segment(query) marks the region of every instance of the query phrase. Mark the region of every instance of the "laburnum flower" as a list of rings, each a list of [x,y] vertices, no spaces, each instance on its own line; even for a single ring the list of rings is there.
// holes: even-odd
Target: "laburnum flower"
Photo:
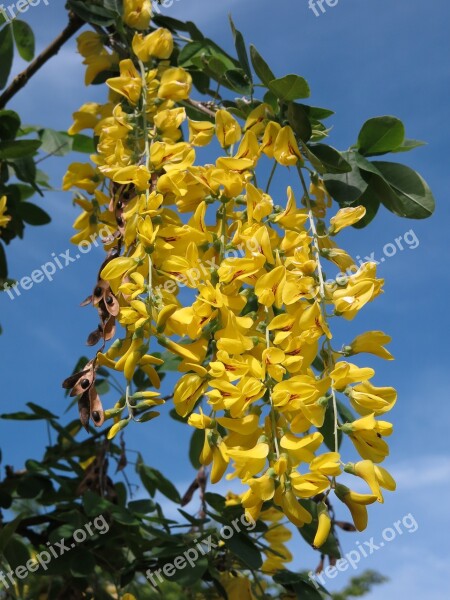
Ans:
[[[298,163],[302,164],[303,160],[296,140],[293,132],[291,126],[285,126],[280,129],[276,138],[273,149],[273,156],[278,163],[285,166],[294,166]]]
[[[391,359],[384,345],[391,339],[381,332],[366,332],[337,352],[330,327],[330,312],[349,320],[381,293],[383,280],[377,278],[375,262],[356,267],[353,259],[331,237],[365,217],[365,207],[341,208],[326,227],[325,217],[332,200],[320,175],[310,172],[310,191],[302,180],[302,205],[298,206],[291,186],[284,205],[255,183],[260,167],[271,159],[273,170],[278,165],[303,169],[303,146],[293,130],[268,103],[255,103],[241,120],[222,107],[197,103],[197,110],[206,114],[204,121],[187,119],[193,77],[171,59],[174,47],[173,33],[163,28],[150,31],[150,0],[124,0],[124,19],[132,53],[118,57],[105,48],[106,37],[96,33],[81,34],[78,44],[87,66],[87,81],[119,64],[120,75],[108,79],[109,99],[105,104],[87,103],[75,113],[71,133],[92,129],[97,146],[89,164],[73,163],[63,180],[64,189],[77,188],[76,202],[82,209],[73,241],[82,241],[106,227],[108,256],[98,275],[102,301],[113,298],[113,316],[126,331],[104,351],[114,332],[101,326],[94,338],[104,343],[94,363],[122,373],[130,385],[138,368],[149,378],[151,390],[127,396],[128,402],[159,404],[160,372],[168,355],[176,358],[179,378],[174,387],[173,401],[176,412],[201,434],[203,441],[198,460],[209,468],[211,483],[238,477],[248,490],[235,499],[249,517],[274,522],[265,539],[279,556],[267,554],[266,573],[281,567],[291,556],[283,544],[290,534],[279,522],[284,516],[299,528],[313,521],[302,500],[328,496],[332,488],[350,510],[358,530],[367,526],[367,505],[382,498],[381,489],[395,488],[389,473],[377,465],[390,453],[385,439],[392,431],[392,424],[375,419],[395,406],[396,390],[370,384],[375,370],[347,362],[347,357],[364,352]],[[348,436],[362,460],[351,467],[351,473],[366,480],[373,494],[358,494],[336,483],[343,467],[337,438],[333,451],[327,451],[321,432],[327,416],[331,426]],[[317,548],[326,542],[332,525],[326,501],[317,502],[318,525],[313,542]],[[230,598],[252,598],[247,579],[232,574],[223,584]],[[215,137],[222,150],[212,164],[198,164],[197,148],[209,144]],[[340,424],[346,413],[335,399],[345,394],[361,418]],[[324,258],[345,273],[329,281],[322,265]],[[149,354],[154,345],[166,349],[161,358]],[[0,227],[5,217],[0,199]]]
[[[342,208],[338,211],[336,215],[330,219],[330,227],[329,231],[330,235],[335,235],[339,232],[344,228],[352,225],[358,222],[365,216],[366,212],[366,208],[363,206],[356,207],[348,207]]]
[[[0,228],[8,226],[6,225],[11,221],[11,216],[5,214],[7,209],[7,197],[3,195],[0,199]]]
[[[100,120],[102,120],[110,116],[113,108],[113,105],[109,103],[104,106],[94,102],[89,102],[84,104],[76,111],[73,114],[74,123],[68,130],[69,135],[74,135],[85,129],[95,129]]]
[[[391,337],[380,331],[370,331],[356,337],[348,346],[345,346],[344,351],[347,356],[349,356],[360,353],[370,353],[387,360],[393,360],[393,355],[383,346],[391,341]]]
[[[90,85],[100,73],[110,70],[118,63],[118,57],[116,53],[110,54],[105,48],[102,37],[99,34],[92,31],[85,31],[77,39],[77,46],[80,53],[84,58],[83,64],[87,66],[85,77],[85,85]]]
[[[175,408],[178,414],[183,417],[187,416],[193,409],[197,401],[204,392],[207,386],[207,382],[198,375],[194,373],[183,375],[175,387],[174,394],[174,402]]]
[[[220,581],[226,592],[228,600],[257,600],[252,591],[251,581],[247,578],[237,574],[226,573],[221,575]]]
[[[350,438],[361,457],[377,463],[382,462],[389,453],[389,448],[386,442],[382,438],[392,435],[393,428],[391,423],[384,421],[377,421],[372,413],[360,419],[342,425],[341,429],[344,433],[348,433]]]
[[[332,295],[333,302],[337,313],[349,320],[353,319],[365,304],[371,301],[382,293],[382,287],[384,280],[376,278],[376,264],[368,262],[362,265],[357,273],[348,278],[348,282],[343,288],[335,290]]]
[[[337,452],[327,452],[316,457],[312,460],[309,466],[311,472],[317,472],[327,476],[337,476],[341,473],[340,460],[340,454]]]
[[[62,186],[63,190],[68,190],[74,187],[84,190],[91,194],[93,194],[96,189],[99,185],[102,179],[101,174],[88,163],[72,163],[69,167],[63,179],[63,184]]]
[[[364,479],[370,488],[373,494],[377,496],[378,502],[383,503],[384,501],[381,489],[381,487],[390,491],[395,491],[396,485],[395,481],[386,469],[375,464],[370,460],[363,460],[354,464],[350,463],[345,466],[345,471]]]
[[[152,13],[150,0],[124,0],[123,11],[123,17],[125,24],[132,28],[139,30],[143,30],[148,29]]]
[[[142,86],[142,81],[141,76],[134,65],[131,59],[125,59],[119,62],[120,76],[107,79],[106,84],[115,92],[123,96],[129,101],[131,105],[136,105],[140,98]]]
[[[391,410],[395,404],[397,399],[397,393],[395,389],[391,387],[379,387],[373,386],[370,382],[366,381],[349,389],[348,394],[351,403],[354,408],[359,414],[364,415],[372,413],[379,415],[383,414]]]
[[[374,376],[375,372],[372,368],[360,368],[353,364],[343,361],[341,361],[336,364],[334,369],[330,374],[333,384],[334,389],[341,391],[345,389],[349,384],[359,382],[365,381]]]
[[[145,36],[139,33],[135,34],[132,41],[132,45],[133,51],[138,58],[145,63],[149,61],[150,58],[167,59],[172,55],[174,45],[173,42],[173,37],[170,31],[164,28],[160,28]]]
[[[177,101],[180,100],[184,100],[188,98],[192,87],[192,77],[187,71],[179,67],[171,67],[164,71],[162,75],[158,92],[158,97],[162,99],[168,99]]]
[[[353,491],[341,484],[337,484],[335,488],[335,495],[349,508],[355,526],[358,531],[362,531],[366,529],[368,522],[368,515],[366,506],[371,504],[377,501],[377,495],[373,494],[361,494]]]
[[[197,121],[190,119],[188,120],[189,134],[189,143],[195,146],[205,146],[209,144],[213,138],[215,132],[215,128],[214,124],[208,121]]]
[[[225,148],[237,143],[240,139],[242,133],[241,128],[237,120],[227,110],[221,109],[215,113],[216,135],[221,146]]]

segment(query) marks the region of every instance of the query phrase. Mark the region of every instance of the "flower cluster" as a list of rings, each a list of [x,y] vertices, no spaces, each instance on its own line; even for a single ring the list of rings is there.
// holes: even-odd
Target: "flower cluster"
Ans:
[[[133,29],[129,57],[120,59],[107,51],[99,33],[82,34],[78,44],[88,69],[88,83],[102,70],[118,63],[119,74],[106,80],[110,95],[106,104],[85,104],[75,114],[71,133],[91,128],[99,143],[91,164],[72,163],[64,179],[64,189],[75,188],[82,213],[75,222],[75,244],[108,226],[111,234],[105,245],[108,254],[90,301],[99,309],[101,324],[91,337],[93,344],[103,339],[103,347],[87,366],[91,379],[98,365],[122,372],[128,384],[126,401],[105,415],[115,417],[114,433],[126,425],[136,414],[129,388],[137,370],[141,370],[158,391],[165,355],[177,357],[180,376],[172,395],[176,412],[205,436],[199,462],[210,467],[211,483],[238,477],[247,489],[240,500],[250,518],[275,518],[270,506],[300,528],[313,519],[302,500],[317,500],[318,529],[313,545],[318,548],[326,541],[332,526],[327,504],[331,490],[349,508],[358,531],[367,525],[367,504],[383,500],[381,489],[394,490],[395,484],[388,472],[379,465],[389,453],[385,437],[392,433],[392,424],[380,419],[396,403],[395,389],[373,385],[374,369],[349,363],[348,358],[366,352],[387,359],[393,358],[383,346],[390,338],[378,330],[364,333],[339,350],[333,347],[330,321],[339,317],[349,321],[382,292],[383,281],[376,276],[376,264],[369,262],[357,268],[352,258],[336,244],[334,236],[366,215],[364,206],[344,208],[327,220],[331,202],[321,177],[306,164],[307,157],[293,129],[282,120],[270,103],[252,101],[245,120],[239,120],[224,107],[201,104],[191,99],[192,76],[173,62],[174,38],[166,28],[150,30],[147,1],[126,2],[125,23]],[[288,187],[284,205],[268,191],[276,167],[286,167],[298,177],[297,201],[292,187]],[[335,481],[344,471],[366,480],[371,492],[362,495]],[[362,460],[345,465],[340,454],[340,436],[347,435]],[[213,164],[199,164],[197,148],[209,145],[220,154]],[[332,286],[324,275],[324,262],[352,275],[337,278]],[[271,162],[273,170],[266,190],[257,185],[257,169],[264,173]],[[104,344],[113,336],[116,319],[126,333],[104,351]],[[332,422],[331,450],[324,447],[324,419]],[[187,110],[193,105],[206,116],[203,121],[189,118]],[[150,407],[163,402],[150,390],[143,402]],[[355,419],[343,401],[346,397],[359,417]],[[84,423],[87,404],[82,402]]]

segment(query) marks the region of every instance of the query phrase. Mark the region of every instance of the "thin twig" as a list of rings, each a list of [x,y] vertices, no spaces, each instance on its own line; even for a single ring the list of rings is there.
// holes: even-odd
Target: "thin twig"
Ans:
[[[69,23],[65,28],[41,54],[36,57],[32,63],[23,71],[17,75],[9,86],[0,97],[0,109],[3,109],[10,100],[14,96],[24,87],[33,76],[47,61],[58,53],[61,48],[84,24],[83,20],[73,13],[69,13]]]

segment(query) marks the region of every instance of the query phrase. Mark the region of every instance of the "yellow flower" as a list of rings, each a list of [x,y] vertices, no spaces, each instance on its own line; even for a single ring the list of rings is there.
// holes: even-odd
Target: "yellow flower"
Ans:
[[[376,278],[376,267],[375,263],[364,263],[355,275],[349,277],[347,285],[341,289],[337,289],[333,294],[333,300],[337,313],[342,315],[345,319],[352,320],[360,309],[366,304],[382,293],[382,287],[384,280]]]
[[[372,413],[376,415],[380,415],[385,413],[392,409],[396,402],[397,398],[397,391],[392,387],[374,387],[371,383],[366,381],[350,389],[348,393],[352,405],[359,414],[364,415]]]
[[[222,148],[226,148],[238,142],[241,136],[241,128],[237,120],[227,111],[227,110],[221,109],[215,113],[216,131],[216,135]]]
[[[221,575],[220,581],[226,592],[228,600],[255,600],[255,596],[252,592],[251,582],[248,578],[236,575],[231,575],[229,573]]]
[[[174,45],[173,42],[173,37],[170,31],[164,28],[160,28],[144,37],[141,33],[135,33],[132,43],[132,47],[135,54],[141,61],[145,63],[149,61],[150,58],[167,59],[172,55]]]
[[[333,385],[334,389],[341,391],[345,389],[350,383],[354,383],[364,381],[374,376],[375,372],[372,368],[360,368],[353,364],[343,361],[341,361],[336,364],[334,370],[329,374],[333,381]]]
[[[0,228],[5,228],[11,219],[11,217],[5,214],[7,209],[7,197],[3,195],[0,199]]]
[[[176,67],[172,67],[163,72],[161,79],[160,86],[158,92],[158,97],[162,99],[168,99],[176,101],[180,100],[184,100],[188,98],[192,87],[192,78],[190,74],[182,68]]]
[[[290,126],[285,126],[279,130],[273,149],[273,156],[278,163],[285,166],[295,166],[298,162],[303,163],[303,160],[296,140],[293,132]]]
[[[357,207],[348,207],[342,208],[338,211],[336,215],[330,219],[330,229],[329,231],[330,235],[335,235],[344,228],[352,225],[356,223],[364,217],[366,213],[366,208],[363,206],[359,206]]]
[[[123,17],[125,24],[132,28],[139,30],[144,30],[149,28],[152,13],[150,0],[124,0],[123,11]]]
[[[287,433],[281,438],[280,445],[295,462],[305,462],[309,464],[314,458],[314,453],[323,442],[323,436],[318,432],[314,432],[314,433],[306,435],[301,438],[298,438],[291,433]]]
[[[281,491],[281,487],[279,487],[275,498],[276,504],[281,507],[284,513],[291,522],[298,527],[301,527],[305,524],[311,523],[312,519],[311,515],[298,501],[292,490],[287,489],[283,492]]]
[[[131,59],[126,59],[119,62],[120,74],[121,76],[107,79],[106,84],[113,90],[119,94],[123,95],[132,105],[136,105],[138,102],[141,94],[142,84],[142,80],[140,75],[133,63]]]
[[[264,153],[268,158],[273,159],[274,155],[275,144],[279,133],[281,129],[281,125],[273,121],[269,121],[265,129],[264,135],[260,147],[260,151]]]
[[[189,143],[195,146],[205,146],[209,144],[214,136],[215,128],[214,124],[208,121],[195,121],[190,119],[188,120],[189,134]]]
[[[66,191],[74,187],[85,190],[92,195],[100,183],[101,177],[95,169],[89,163],[72,163],[69,167],[63,179],[63,190]]]
[[[348,488],[340,484],[337,484],[335,490],[336,495],[349,509],[351,513],[355,527],[359,531],[366,529],[368,521],[368,515],[366,506],[373,503],[377,500],[377,495],[373,494],[360,494],[352,491]]]
[[[207,386],[207,382],[198,375],[194,373],[183,375],[176,385],[174,391],[174,403],[176,412],[182,417],[186,417],[193,409],[197,401],[203,394]]]
[[[147,168],[142,165],[130,165],[116,170],[112,177],[113,181],[124,185],[131,184],[135,185],[138,190],[143,191],[147,189],[149,184],[150,174]]]
[[[393,492],[396,488],[396,484],[394,480],[387,470],[374,464],[371,460],[365,460],[355,463],[357,464],[347,464],[344,471],[358,476],[365,480],[373,494],[377,496],[378,502],[383,503],[384,501],[381,488],[387,489]]]
[[[393,360],[393,355],[383,346],[391,341],[391,337],[380,331],[370,331],[356,337],[351,343],[350,345],[344,348],[344,352],[349,356],[360,353],[369,353],[388,360]]]
[[[318,528],[312,544],[314,548],[318,549],[325,543],[329,535],[331,528],[331,519],[326,506],[324,502],[320,502],[317,507],[318,515]]]
[[[381,437],[391,435],[393,429],[391,424],[385,421],[376,421],[372,413],[360,419],[342,425],[341,429],[344,433],[348,433],[350,438],[361,457],[377,463],[382,462],[389,453],[389,449],[387,444]]]
[[[330,482],[328,478],[320,473],[307,473],[302,475],[296,472],[293,472],[290,477],[291,482],[295,495],[302,498],[310,498],[325,492],[330,486]]]
[[[313,459],[309,466],[310,470],[313,472],[317,472],[327,476],[338,476],[341,472],[341,468],[339,463],[340,459],[340,456],[338,452],[329,452],[321,455]]]
[[[269,450],[269,445],[264,442],[259,443],[253,448],[247,450],[243,450],[236,448],[228,448],[228,455],[234,462],[235,473],[242,481],[246,481],[250,478],[258,474],[263,468],[266,463]]]

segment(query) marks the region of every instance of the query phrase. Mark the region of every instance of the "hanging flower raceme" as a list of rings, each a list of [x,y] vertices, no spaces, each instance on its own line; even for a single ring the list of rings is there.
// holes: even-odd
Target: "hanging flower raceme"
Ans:
[[[142,0],[126,0],[123,20],[131,32],[127,58],[109,54],[97,34],[83,34],[78,42],[88,68],[90,83],[102,61],[119,72],[105,81],[110,93],[106,105],[86,104],[75,113],[71,133],[92,128],[99,142],[91,164],[72,163],[64,179],[64,189],[77,189],[76,203],[84,210],[75,223],[75,243],[107,226],[106,259],[100,270],[96,286],[87,301],[98,309],[101,324],[89,338],[89,344],[103,343],[93,360],[70,380],[74,393],[81,393],[80,410],[84,425],[91,415],[97,426],[103,419],[91,379],[98,366],[123,373],[127,383],[125,402],[106,415],[116,419],[111,435],[139,416],[132,394],[133,378],[141,371],[158,391],[165,360],[176,361],[180,377],[174,388],[173,403],[178,415],[204,434],[199,461],[210,468],[211,482],[238,477],[248,490],[239,499],[248,517],[277,522],[281,514],[298,527],[315,522],[314,547],[323,546],[334,527],[328,504],[332,491],[349,510],[359,531],[367,525],[367,504],[382,499],[381,488],[392,491],[396,487],[389,473],[378,465],[390,453],[385,438],[393,431],[389,422],[378,420],[397,402],[394,388],[374,385],[375,370],[346,361],[364,352],[389,360],[393,358],[384,346],[390,338],[378,330],[364,333],[336,349],[331,318],[349,321],[382,293],[383,280],[377,278],[375,262],[356,267],[352,258],[336,245],[336,235],[365,216],[365,207],[343,208],[326,223],[331,201],[320,175],[303,167],[308,157],[296,132],[267,104],[251,105],[242,121],[225,108],[208,107],[191,99],[193,81],[189,71],[175,64],[173,35],[164,27],[148,32],[150,5]],[[298,184],[287,188],[285,201],[259,186],[256,174],[261,160],[299,175]],[[347,473],[366,482],[371,494],[358,494],[336,482],[344,467],[340,452],[341,435],[347,435],[362,460],[344,468]],[[276,570],[291,556],[282,544],[288,539],[285,528],[266,532],[265,538],[281,556],[268,558],[264,570]],[[214,164],[199,164],[196,147],[208,145],[215,136],[221,154]],[[246,594],[247,581],[237,576],[222,582],[231,595]],[[324,262],[349,271],[333,280],[325,278]],[[150,390],[147,408],[163,402],[156,391]],[[120,336],[105,351],[105,345],[114,337],[116,320],[122,328]],[[194,103],[197,118],[187,118]],[[352,416],[347,400],[359,416]],[[89,388],[82,387],[87,373]],[[304,503],[313,499],[316,509]],[[311,172],[308,186],[304,174]]]

